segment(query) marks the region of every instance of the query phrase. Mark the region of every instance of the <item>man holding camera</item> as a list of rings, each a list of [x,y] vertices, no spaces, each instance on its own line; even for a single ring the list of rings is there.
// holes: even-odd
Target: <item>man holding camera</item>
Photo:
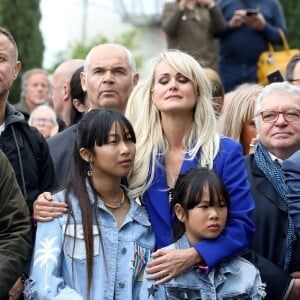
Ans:
[[[245,83],[253,83],[257,82],[257,69],[256,65],[260,54],[268,49],[268,42],[275,44],[281,44],[281,39],[278,30],[279,28],[286,32],[286,23],[282,8],[278,0],[219,0],[218,4],[227,22],[227,28],[219,36],[220,40],[219,55],[219,71],[226,92],[233,90],[239,85]]]

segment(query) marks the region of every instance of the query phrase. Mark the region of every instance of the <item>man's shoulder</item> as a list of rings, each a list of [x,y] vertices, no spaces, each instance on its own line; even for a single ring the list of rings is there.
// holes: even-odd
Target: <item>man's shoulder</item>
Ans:
[[[47,140],[49,147],[51,147],[55,146],[59,143],[64,142],[62,143],[66,143],[73,139],[75,137],[76,129],[76,124],[73,125],[68,127],[62,131],[51,137]]]
[[[26,138],[30,139],[30,143],[31,142],[34,140],[44,140],[42,137],[41,133],[39,132],[37,128],[30,126],[26,121],[23,121],[15,123],[14,128],[20,132],[21,134],[26,136]]]

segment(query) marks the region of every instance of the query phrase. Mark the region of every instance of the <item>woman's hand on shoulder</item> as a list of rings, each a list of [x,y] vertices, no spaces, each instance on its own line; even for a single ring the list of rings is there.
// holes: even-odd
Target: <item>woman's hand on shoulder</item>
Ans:
[[[190,267],[197,263],[200,263],[202,259],[199,254],[194,247],[184,249],[160,249],[156,251],[152,254],[153,260],[148,263],[146,270],[147,275],[147,279],[152,280],[156,280],[154,285],[159,285],[164,283],[176,277]]]
[[[45,192],[41,194],[40,194],[33,204],[34,214],[34,218],[36,221],[40,221],[45,222],[50,221],[54,218],[59,217],[68,211],[68,207],[66,203],[62,202],[53,202],[52,200],[52,196],[50,192]]]

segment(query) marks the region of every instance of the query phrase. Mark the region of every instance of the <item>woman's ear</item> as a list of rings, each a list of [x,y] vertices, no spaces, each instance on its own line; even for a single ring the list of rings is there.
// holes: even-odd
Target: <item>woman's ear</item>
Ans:
[[[175,212],[178,219],[180,221],[184,223],[185,219],[185,213],[183,208],[180,204],[176,203],[178,204],[175,204]]]
[[[80,103],[81,102],[77,99],[75,97],[72,101],[72,103],[75,108],[78,112],[83,113],[85,112],[85,109],[84,104]]]
[[[79,153],[82,159],[89,163],[92,162],[92,156],[90,152],[90,151],[85,148],[80,148]]]

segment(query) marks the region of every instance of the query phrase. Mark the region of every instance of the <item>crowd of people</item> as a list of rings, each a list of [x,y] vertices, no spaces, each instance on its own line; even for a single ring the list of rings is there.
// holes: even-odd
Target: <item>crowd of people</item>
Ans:
[[[27,70],[22,77],[21,101],[13,106],[8,94],[21,68],[17,45],[9,30],[0,28],[0,89],[0,199],[1,203],[0,216],[0,298],[12,300],[27,299],[158,299],[300,299],[300,122],[299,55],[295,55],[287,65],[286,81],[261,86],[257,82],[255,61],[268,42],[280,43],[277,28],[287,29],[278,0],[246,1],[179,0],[164,5],[161,25],[167,35],[168,47],[149,61],[145,78],[140,78],[132,52],[121,44],[106,43],[93,47],[84,59],[73,59],[65,61],[57,67],[52,76],[42,69]],[[238,43],[241,35],[248,36],[252,47],[242,50],[244,42]],[[214,42],[219,37],[219,61]],[[194,48],[196,39],[203,47]]]

